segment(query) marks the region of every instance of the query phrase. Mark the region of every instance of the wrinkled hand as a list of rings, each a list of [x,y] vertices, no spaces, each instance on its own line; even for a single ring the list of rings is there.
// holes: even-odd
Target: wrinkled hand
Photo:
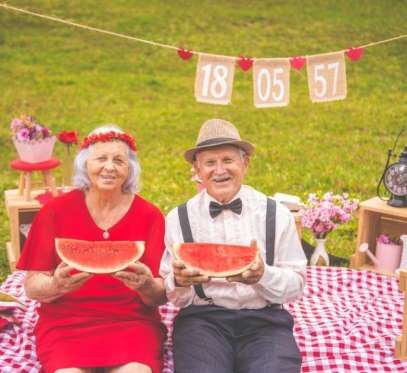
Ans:
[[[240,282],[249,285],[254,284],[258,282],[262,276],[264,272],[264,262],[261,256],[257,255],[256,259],[253,263],[248,269],[243,272],[239,274],[234,276],[230,276],[225,279],[230,282]]]
[[[195,285],[208,282],[210,279],[208,276],[202,275],[199,271],[192,269],[187,268],[183,262],[178,260],[174,260],[172,266],[173,266],[173,270],[175,281],[175,285],[181,287],[188,287],[192,285]]]
[[[147,286],[152,286],[154,279],[151,270],[147,266],[139,262],[130,264],[126,269],[116,272],[113,276],[117,278],[123,282],[126,286],[133,290],[138,290]]]
[[[74,274],[70,273],[75,269],[68,265],[63,262],[61,262],[56,268],[53,275],[52,280],[53,284],[59,293],[63,294],[79,289],[89,278],[94,275],[84,272],[78,272]]]

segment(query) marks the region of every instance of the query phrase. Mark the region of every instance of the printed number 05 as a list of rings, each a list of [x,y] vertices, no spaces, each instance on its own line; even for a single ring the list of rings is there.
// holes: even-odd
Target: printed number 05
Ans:
[[[278,79],[277,75],[281,74],[285,71],[281,68],[277,68],[273,69],[273,77],[272,80],[268,69],[262,68],[259,72],[257,77],[258,97],[263,101],[267,101],[270,97],[270,92],[273,101],[278,102],[282,101],[284,97],[285,92],[284,87],[284,83],[282,79]],[[271,91],[271,85],[279,87],[279,93],[277,94]],[[263,81],[265,84],[265,89],[263,89]]]

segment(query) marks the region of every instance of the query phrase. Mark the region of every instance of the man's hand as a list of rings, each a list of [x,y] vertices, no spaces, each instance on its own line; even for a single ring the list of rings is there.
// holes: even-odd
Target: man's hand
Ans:
[[[173,270],[175,281],[175,285],[181,287],[188,287],[194,285],[205,283],[210,281],[209,277],[201,274],[199,271],[192,269],[188,269],[183,262],[178,260],[174,260],[172,266],[173,264]]]
[[[258,282],[262,276],[264,272],[264,264],[263,260],[259,254],[258,254],[255,261],[253,263],[248,269],[238,275],[226,277],[227,281],[232,282],[240,282],[245,284],[250,285],[254,284]]]
[[[60,294],[64,294],[78,289],[93,275],[85,272],[79,272],[72,274],[70,273],[73,271],[77,272],[74,268],[62,262],[56,268],[52,277],[52,282],[56,290]]]
[[[140,262],[130,264],[126,269],[116,272],[113,276],[117,278],[123,282],[126,286],[133,290],[139,290],[143,288],[145,289],[153,286],[154,280],[151,270],[144,264]]]

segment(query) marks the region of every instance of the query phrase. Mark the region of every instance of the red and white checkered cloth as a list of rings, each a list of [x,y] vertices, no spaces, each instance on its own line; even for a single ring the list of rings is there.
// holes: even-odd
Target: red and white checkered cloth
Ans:
[[[25,276],[23,272],[15,272],[7,278],[7,280],[0,286],[1,290],[5,291],[17,297],[28,306],[25,311],[18,308],[14,310],[13,315],[18,323],[10,324],[5,328],[0,331],[0,372],[5,373],[35,373],[40,371],[41,367],[36,355],[34,342],[33,329],[37,320],[36,307],[37,309],[37,303],[28,299],[25,295],[23,287],[23,282]]]
[[[308,267],[307,272],[307,285],[303,296],[299,301],[285,306],[295,318],[295,336],[300,348],[303,358],[302,372],[379,372],[407,372],[407,362],[402,362],[394,358],[395,338],[401,334],[402,321],[403,295],[399,290],[397,280],[392,278],[370,272],[331,267]],[[41,367],[36,357],[32,331],[36,320],[36,303],[27,299],[24,294],[22,286],[24,276],[23,272],[16,272],[8,277],[0,288],[18,297],[29,306],[26,312],[15,309],[15,315],[20,324],[9,326],[0,332],[0,372],[11,373],[38,373]],[[165,359],[163,373],[174,373],[172,349],[172,324],[178,310],[168,303],[160,308],[163,321],[168,329],[168,338],[164,347]]]

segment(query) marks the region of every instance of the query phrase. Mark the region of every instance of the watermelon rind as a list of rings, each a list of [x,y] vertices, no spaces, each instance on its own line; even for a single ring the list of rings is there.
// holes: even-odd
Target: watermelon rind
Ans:
[[[16,308],[26,309],[26,305],[22,302],[16,297],[10,294],[0,290],[0,312],[6,310],[12,309],[18,307]]]
[[[252,260],[247,264],[238,268],[233,269],[225,271],[215,271],[193,265],[183,258],[180,253],[181,248],[184,243],[177,243],[173,244],[172,251],[175,258],[183,262],[187,268],[199,271],[200,274],[210,277],[224,278],[226,277],[235,276],[240,274],[247,270],[252,266],[256,259],[258,254],[258,250],[255,244],[251,248],[255,247],[255,253]],[[229,246],[249,248],[249,246],[237,245],[231,245],[220,243],[219,244],[202,242],[202,243],[190,243],[198,247],[200,246],[211,245],[217,245],[225,247]],[[185,245],[189,245],[189,242]]]
[[[141,258],[144,253],[145,247],[145,241],[90,241],[61,238],[55,238],[55,244],[56,252],[62,261],[71,267],[79,271],[96,274],[105,274],[114,273],[124,269]],[[79,251],[81,246],[86,248],[93,244],[96,246],[100,244],[104,245],[111,244],[111,247],[118,247],[122,245],[128,245],[128,247],[134,247],[134,253],[131,257],[121,261],[115,265],[106,265],[102,266],[97,264],[94,260],[88,264],[79,263],[75,260],[69,257],[69,255],[65,251],[63,247],[66,243],[76,245]]]

